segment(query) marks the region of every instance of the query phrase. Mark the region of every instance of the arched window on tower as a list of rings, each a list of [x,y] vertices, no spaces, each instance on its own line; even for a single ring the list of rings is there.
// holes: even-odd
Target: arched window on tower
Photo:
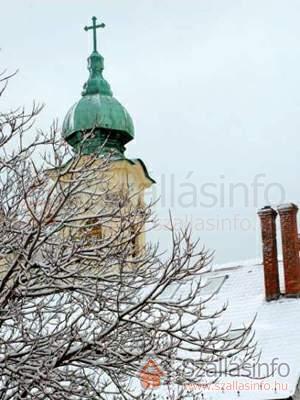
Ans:
[[[79,237],[81,238],[85,237],[84,238],[87,243],[87,244],[91,244],[93,241],[98,240],[103,238],[103,228],[100,220],[96,218],[90,218],[85,221],[82,227],[79,231]]]
[[[95,218],[88,222],[88,225],[90,225],[89,230],[89,232],[92,237],[96,237],[98,239],[102,239],[103,235],[103,230],[102,225],[99,220]]]

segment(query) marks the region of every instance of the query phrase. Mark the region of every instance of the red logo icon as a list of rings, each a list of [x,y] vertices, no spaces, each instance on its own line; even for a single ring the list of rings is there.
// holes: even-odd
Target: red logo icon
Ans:
[[[144,389],[154,389],[160,387],[161,383],[161,379],[165,374],[163,370],[160,367],[154,360],[151,359],[150,358],[142,368],[140,372],[140,380],[141,384]]]

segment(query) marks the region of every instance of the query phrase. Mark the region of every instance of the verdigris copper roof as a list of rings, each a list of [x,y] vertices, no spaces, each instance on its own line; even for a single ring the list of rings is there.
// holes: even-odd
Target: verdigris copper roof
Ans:
[[[63,127],[63,137],[66,139],[74,133],[80,131],[89,130],[97,128],[102,128],[120,131],[124,133],[124,140],[127,142],[134,138],[134,128],[132,120],[129,114],[125,108],[120,102],[113,97],[97,93],[95,94],[86,94],[70,108],[64,120]]]
[[[134,127],[133,122],[127,110],[118,100],[114,98],[110,85],[103,77],[104,64],[104,60],[102,56],[97,50],[97,45],[96,28],[104,28],[105,24],[96,25],[96,17],[93,17],[93,25],[90,27],[85,27],[85,30],[93,29],[94,44],[94,48],[92,53],[88,60],[89,77],[83,88],[82,96],[80,100],[73,105],[68,112],[63,122],[62,135],[68,143],[74,147],[76,152],[81,146],[85,154],[97,151],[97,149],[101,152],[112,149],[123,154],[125,149],[124,145],[134,138]],[[92,132],[92,135],[86,139],[86,134]]]

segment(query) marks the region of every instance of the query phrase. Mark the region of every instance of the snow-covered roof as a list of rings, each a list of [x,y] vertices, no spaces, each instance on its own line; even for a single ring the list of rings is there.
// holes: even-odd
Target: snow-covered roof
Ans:
[[[254,324],[255,336],[262,353],[260,361],[261,375],[266,376],[266,368],[263,363],[269,366],[269,371],[272,371],[271,365],[276,363],[280,367],[275,370],[274,375],[262,380],[255,380],[247,378],[241,378],[225,377],[220,379],[219,386],[226,385],[224,391],[214,388],[203,392],[203,400],[250,400],[287,399],[295,394],[300,374],[300,299],[294,298],[282,298],[269,302],[265,301],[263,266],[257,259],[252,261],[232,263],[223,265],[216,265],[211,272],[207,273],[209,279],[227,276],[214,302],[222,304],[228,300],[228,307],[219,321],[221,325],[231,323],[234,329],[241,328],[256,316],[256,320]],[[283,279],[283,269],[282,262],[280,262],[280,274]],[[230,384],[235,386],[232,390],[228,390]],[[242,385],[247,385],[248,389],[242,390]],[[251,389],[250,384],[254,385]]]

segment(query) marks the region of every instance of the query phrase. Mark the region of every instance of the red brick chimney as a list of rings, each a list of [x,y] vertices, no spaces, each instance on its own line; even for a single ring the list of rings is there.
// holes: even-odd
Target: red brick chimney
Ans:
[[[280,216],[281,226],[284,271],[285,281],[285,295],[291,297],[296,297],[300,296],[300,269],[299,248],[299,244],[297,222],[297,217],[298,207],[292,203],[285,204],[278,207],[278,211]]]
[[[269,301],[277,299],[280,295],[279,277],[278,266],[277,248],[276,229],[276,221],[277,212],[273,209],[268,206],[262,209],[258,212],[261,222],[261,228],[263,247],[263,256],[264,274],[265,290],[266,300]]]

